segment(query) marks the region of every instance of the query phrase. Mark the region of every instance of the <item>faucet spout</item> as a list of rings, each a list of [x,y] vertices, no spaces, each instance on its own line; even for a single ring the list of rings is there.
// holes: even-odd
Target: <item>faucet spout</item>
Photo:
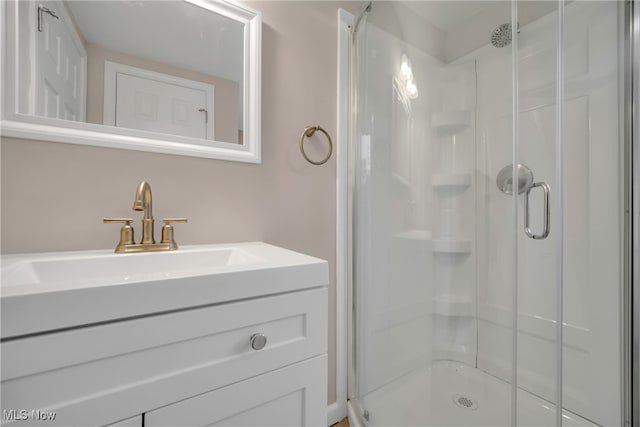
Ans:
[[[144,211],[143,219],[152,219],[152,197],[151,188],[148,182],[142,181],[139,185],[136,191],[135,198],[133,206],[133,210],[140,211]]]
[[[140,211],[144,211],[142,220],[143,230],[141,244],[148,244],[155,243],[154,234],[154,222],[152,214],[152,197],[151,188],[148,182],[142,181],[137,188],[133,206],[133,210]]]

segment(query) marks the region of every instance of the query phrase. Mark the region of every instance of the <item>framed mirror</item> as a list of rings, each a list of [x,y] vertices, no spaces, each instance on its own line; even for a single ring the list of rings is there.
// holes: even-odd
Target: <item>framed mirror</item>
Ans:
[[[2,81],[2,98],[0,132],[2,136],[258,163],[260,158],[261,14],[256,11],[224,0],[0,0],[0,19],[3,24]]]

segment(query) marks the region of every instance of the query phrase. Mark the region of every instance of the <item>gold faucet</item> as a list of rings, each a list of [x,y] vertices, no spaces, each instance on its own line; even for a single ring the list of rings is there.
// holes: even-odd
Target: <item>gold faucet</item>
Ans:
[[[134,230],[131,225],[133,218],[104,218],[103,223],[123,223],[120,233],[120,240],[115,249],[115,253],[125,253],[159,251],[176,250],[178,246],[174,239],[172,223],[186,223],[188,218],[167,218],[163,219],[162,238],[160,243],[156,243],[154,236],[154,221],[152,213],[152,197],[151,188],[148,182],[142,181],[137,188],[133,206],[133,210],[138,211],[143,211],[142,228],[142,238],[139,244],[134,242]]]
[[[142,224],[143,230],[141,244],[155,244],[154,233],[154,220],[152,214],[152,198],[151,187],[146,181],[142,181],[137,188],[133,206],[133,210],[138,211],[144,211],[143,215]]]

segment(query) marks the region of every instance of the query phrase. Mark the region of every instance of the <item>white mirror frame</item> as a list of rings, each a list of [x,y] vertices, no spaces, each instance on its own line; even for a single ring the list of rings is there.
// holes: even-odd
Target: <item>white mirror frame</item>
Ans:
[[[178,136],[164,135],[124,128],[107,128],[103,125],[55,119],[16,113],[16,89],[6,83],[15,81],[18,74],[17,37],[14,45],[7,42],[4,34],[0,36],[0,124],[0,137],[10,137],[150,152],[254,163],[261,163],[261,30],[262,22],[261,13],[227,0],[183,0],[244,24],[243,119],[244,136],[243,145]],[[16,7],[7,7],[7,1],[0,0],[0,22],[4,23],[8,12]]]

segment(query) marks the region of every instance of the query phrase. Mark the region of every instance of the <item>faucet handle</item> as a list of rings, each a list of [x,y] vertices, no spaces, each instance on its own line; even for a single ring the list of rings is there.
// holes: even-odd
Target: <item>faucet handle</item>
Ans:
[[[162,218],[163,224],[168,225],[171,223],[186,223],[188,222],[188,218],[164,218],[163,220]]]
[[[116,252],[118,252],[118,249],[125,245],[134,244],[134,230],[131,224],[133,220],[132,218],[103,218],[103,223],[123,223],[120,232],[120,242],[116,248]]]
[[[178,246],[174,239],[173,228],[172,223],[184,223],[188,222],[188,218],[163,218],[162,237],[161,243],[168,243],[171,250],[174,250],[178,248]]]
[[[103,222],[106,223],[123,223],[126,225],[130,225],[133,220],[132,218],[112,218],[108,217],[110,218],[103,218]]]

